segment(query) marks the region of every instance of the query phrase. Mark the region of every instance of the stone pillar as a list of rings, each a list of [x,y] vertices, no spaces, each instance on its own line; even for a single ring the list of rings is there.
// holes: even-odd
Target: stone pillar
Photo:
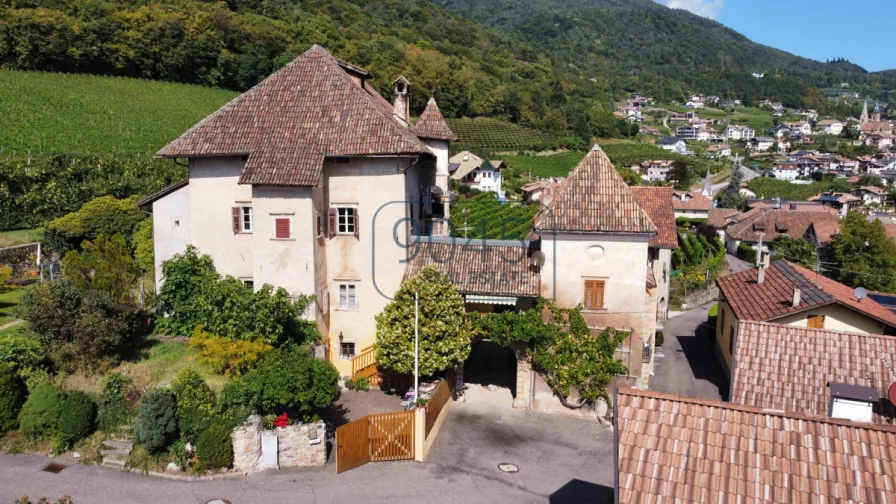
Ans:
[[[425,457],[424,449],[426,433],[425,434],[426,416],[426,409],[418,408],[415,409],[414,430],[414,451],[415,461],[423,462]]]
[[[532,392],[531,387],[532,379],[531,375],[532,371],[531,359],[527,356],[527,346],[523,343],[516,342],[511,344],[511,348],[515,354],[517,362],[516,383],[516,396],[514,399],[512,407],[516,409],[529,409]]]
[[[231,435],[234,453],[234,460],[233,464],[234,468],[240,471],[245,471],[254,470],[258,464],[261,453],[261,436],[260,419],[257,415],[253,415],[248,418],[247,424],[240,428],[233,431]]]

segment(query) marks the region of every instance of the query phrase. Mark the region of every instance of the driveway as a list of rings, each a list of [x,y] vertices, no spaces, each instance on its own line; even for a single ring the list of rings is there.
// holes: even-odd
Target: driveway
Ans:
[[[64,494],[71,494],[76,504],[120,504],[154,502],[169,504],[203,504],[212,499],[225,498],[236,504],[280,502],[297,503],[421,503],[536,503],[563,504],[585,502],[605,503],[605,493],[613,484],[613,432],[592,422],[566,417],[455,402],[426,463],[404,462],[371,463],[338,476],[332,463],[322,468],[288,469],[253,474],[247,477],[192,482],[169,480],[101,467],[73,464],[57,474],[40,471],[48,460],[42,457],[23,455],[0,455],[0,502],[12,502],[21,495],[47,496],[54,500]],[[503,462],[513,463],[521,469],[517,474],[502,473],[496,466]]]
[[[664,325],[665,342],[661,352],[657,351],[654,373],[649,382],[651,390],[678,394],[683,396],[710,399],[727,399],[729,388],[727,379],[713,352],[714,342],[711,338],[715,330],[706,324],[709,308],[715,303],[710,303],[685,312],[667,320]]]
[[[748,262],[742,260],[730,254],[727,254],[726,257],[728,268],[728,274],[734,274],[743,271],[751,269],[755,266]]]

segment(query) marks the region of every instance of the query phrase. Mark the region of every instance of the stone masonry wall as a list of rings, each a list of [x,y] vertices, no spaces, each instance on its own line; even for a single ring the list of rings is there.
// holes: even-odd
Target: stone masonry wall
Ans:
[[[297,424],[281,428],[277,428],[272,431],[278,438],[278,462],[280,467],[301,467],[320,466],[326,464],[326,429],[323,423],[315,424]],[[252,415],[244,426],[231,432],[234,452],[234,468],[240,471],[258,471],[261,460],[261,440],[263,431],[258,416]],[[316,439],[320,441],[312,444],[312,433],[316,434]]]

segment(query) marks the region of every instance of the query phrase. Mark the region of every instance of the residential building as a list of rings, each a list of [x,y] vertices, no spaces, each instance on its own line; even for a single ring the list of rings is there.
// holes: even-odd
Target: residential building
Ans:
[[[812,130],[811,123],[804,121],[796,122],[785,123],[787,127],[792,132],[797,132],[803,135],[807,135],[811,134]]]
[[[767,130],[773,137],[778,139],[786,137],[791,135],[793,131],[788,125],[784,124],[779,124]]]
[[[667,137],[662,139],[657,142],[657,145],[665,150],[676,153],[681,154],[685,154],[688,152],[687,147],[685,140],[678,137],[673,136],[671,137]]]
[[[732,109],[740,105],[740,100],[720,99],[718,102],[717,106],[724,109]]]
[[[370,73],[337,58],[317,45],[192,128],[158,152],[158,157],[188,160],[188,182],[143,201],[152,208],[157,284],[164,282],[160,264],[190,244],[212,257],[217,272],[240,279],[257,289],[266,283],[286,289],[291,295],[314,294],[317,300],[307,317],[315,321],[329,348],[330,359],[343,376],[352,376],[351,356],[375,343],[375,318],[404,279],[408,249],[397,242],[432,234],[434,226],[447,216],[448,149],[455,136],[444,121],[435,101],[431,100],[415,125],[410,122],[409,105],[410,82],[401,77],[393,83],[393,104],[379,95],[369,81]]]
[[[642,162],[639,166],[639,171],[642,175],[642,178],[650,182],[663,182],[667,180],[667,176],[669,172],[674,166],[675,160],[649,160]]]
[[[707,157],[713,159],[717,159],[731,156],[731,149],[730,145],[726,144],[715,144],[708,147],[706,151]]]
[[[830,207],[836,210],[841,217],[845,217],[849,210],[855,209],[862,204],[862,199],[851,194],[830,191],[809,198],[809,201],[814,201]]]
[[[669,300],[669,289],[672,269],[671,260],[672,251],[678,248],[678,235],[674,213],[672,209],[672,187],[657,187],[637,186],[630,188],[639,205],[646,213],[657,229],[657,235],[648,243],[648,265],[651,269],[656,283],[655,293],[656,303],[656,319],[659,324],[666,320]]]
[[[881,150],[889,150],[894,144],[894,140],[896,140],[896,136],[895,134],[883,132],[869,134],[865,138],[865,144],[871,147]]]
[[[729,224],[734,221],[729,220],[741,213],[738,209],[718,208],[711,208],[708,213],[708,228],[718,236],[718,238],[724,242],[725,238],[725,231]]]
[[[507,165],[501,160],[485,160],[468,151],[462,151],[449,158],[451,178],[483,192],[495,192],[500,199],[506,197],[502,188],[502,171]]]
[[[896,481],[893,476],[896,470],[892,447],[896,444],[896,430],[893,426],[854,422],[805,412],[746,406],[714,400],[681,397],[673,394],[618,388],[614,395],[615,478],[613,494],[617,503],[659,504],[663,503],[854,502],[891,503]]]
[[[720,290],[720,297],[715,338],[715,352],[726,373],[730,376],[731,360],[742,321],[771,322],[799,327],[868,334],[896,334],[896,315],[872,299],[857,299],[852,288],[785,260],[777,260],[767,266],[760,260],[760,267],[718,278],[716,282]]]
[[[729,125],[723,130],[722,135],[725,138],[729,140],[751,140],[755,135],[755,131],[751,128],[747,126],[733,125]]]
[[[670,116],[670,122],[687,122],[699,119],[699,115],[697,111],[693,110],[683,113],[672,113]]]
[[[790,181],[795,180],[800,176],[799,171],[799,166],[795,163],[775,163],[772,170],[771,175],[775,178],[781,180],[786,180]]]
[[[825,119],[817,123],[817,126],[822,133],[831,135],[835,135],[839,136],[842,132],[845,125],[843,122],[837,120],[831,119]]]
[[[699,109],[705,108],[705,99],[698,95],[694,95],[685,103],[685,107]]]
[[[660,130],[652,126],[646,125],[642,125],[639,130],[639,134],[658,136],[662,134]]]
[[[686,217],[702,219],[707,219],[709,212],[713,205],[712,200],[705,195],[688,191],[673,191],[672,207],[676,218],[681,217]]]
[[[541,295],[556,302],[559,307],[583,307],[582,315],[589,326],[597,329],[608,327],[624,328],[632,333],[623,344],[624,361],[629,370],[629,375],[642,384],[647,383],[653,364],[653,351],[656,322],[656,302],[652,299],[657,287],[648,258],[649,243],[658,235],[656,227],[602,150],[596,145],[570,174],[550,204],[542,208],[535,218],[535,231],[541,238],[540,249],[546,260],[542,272]]]
[[[755,137],[750,140],[749,146],[752,150],[760,152],[768,151],[772,146],[772,145],[776,143],[775,139],[768,137]]]
[[[753,250],[758,250],[760,241],[762,242],[762,250],[766,252],[772,241],[780,235],[784,235],[794,239],[805,238],[809,226],[813,223],[829,222],[838,223],[840,219],[835,215],[826,211],[811,211],[803,210],[804,206],[796,206],[799,210],[787,208],[782,204],[775,202],[773,207],[756,207],[738,217],[737,222],[726,228],[726,235],[724,239],[727,250],[732,254],[737,254],[741,244],[749,245]]]
[[[883,205],[886,199],[886,192],[881,188],[874,186],[863,186],[852,191],[851,194],[862,199],[862,205],[868,205],[872,204],[879,205]]]
[[[740,321],[735,329],[736,339],[729,396],[732,403],[777,410],[796,411],[812,415],[828,416],[837,397],[834,384],[872,388],[873,401],[868,401],[864,409],[867,416],[863,418],[845,418],[857,421],[896,424],[896,407],[887,400],[887,388],[893,381],[885,356],[896,356],[896,337],[889,336],[800,327],[785,324],[749,321]]]
[[[521,189],[525,201],[530,202],[539,202],[544,205],[549,204],[560,185],[562,184],[563,178],[549,178],[535,181],[523,186]]]
[[[675,131],[676,137],[686,140],[695,140],[697,137],[698,127],[691,125],[677,126]]]

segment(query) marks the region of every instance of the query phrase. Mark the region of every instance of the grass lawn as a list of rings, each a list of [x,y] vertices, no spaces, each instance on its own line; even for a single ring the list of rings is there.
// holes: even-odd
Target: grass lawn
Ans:
[[[0,231],[0,248],[10,246],[42,241],[42,230],[38,228],[34,229],[29,229],[10,231]]]
[[[15,288],[4,291],[0,291],[0,325],[3,325],[15,319],[14,312],[26,290],[22,288]]]

